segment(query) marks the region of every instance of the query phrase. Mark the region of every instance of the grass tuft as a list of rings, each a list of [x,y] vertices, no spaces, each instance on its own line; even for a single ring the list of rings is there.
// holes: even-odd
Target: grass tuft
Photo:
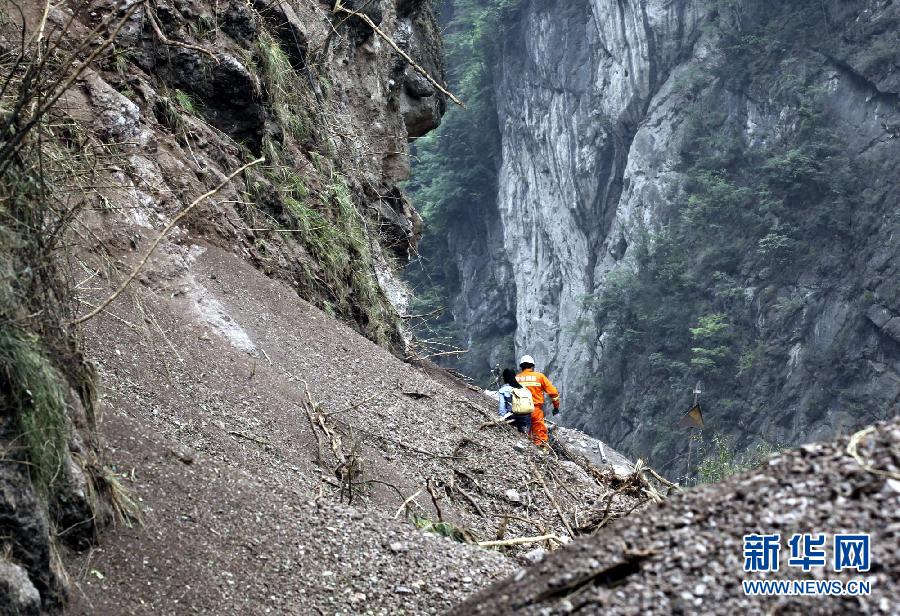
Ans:
[[[50,492],[61,475],[68,450],[68,440],[70,426],[64,397],[60,384],[65,381],[47,358],[36,336],[29,334],[21,334],[10,328],[0,329],[0,380],[9,397],[7,401],[18,421],[18,429],[29,460],[32,479],[45,494]]]
[[[114,470],[106,466],[99,466],[90,469],[91,484],[95,493],[94,498],[99,496],[109,504],[116,519],[130,528],[135,524],[140,526],[144,524],[143,512],[138,504],[132,497],[130,492],[122,483]]]
[[[190,94],[180,89],[175,89],[173,97],[177,104],[186,112],[197,117],[201,115],[201,103],[194,97]]]
[[[267,32],[263,31],[258,42],[258,56],[260,60],[265,85],[276,117],[282,128],[298,141],[302,141],[307,135],[307,128],[300,111],[303,107],[300,97],[296,95],[299,76],[291,64],[288,55],[273,37]]]

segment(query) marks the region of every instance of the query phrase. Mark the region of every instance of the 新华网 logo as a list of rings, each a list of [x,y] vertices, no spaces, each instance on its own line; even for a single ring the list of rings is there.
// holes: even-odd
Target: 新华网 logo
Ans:
[[[828,580],[795,579],[791,580],[744,580],[742,584],[746,595],[867,595],[871,593],[871,582],[864,579],[846,581]],[[838,573],[848,571],[859,573],[869,572],[871,565],[870,534],[833,534],[831,545],[831,570]],[[808,572],[815,568],[824,568],[829,564],[828,535],[820,533],[794,533],[787,541],[786,566]],[[743,571],[750,573],[778,572],[781,564],[781,535],[777,533],[766,534],[756,533],[743,536]]]

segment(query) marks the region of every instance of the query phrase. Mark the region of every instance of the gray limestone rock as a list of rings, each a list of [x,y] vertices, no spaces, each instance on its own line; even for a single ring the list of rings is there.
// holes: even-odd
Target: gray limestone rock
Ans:
[[[40,595],[23,568],[3,558],[0,562],[0,616],[38,616],[41,612],[41,604]]]
[[[682,0],[526,2],[508,25],[495,78],[495,97],[501,134],[497,209],[486,208],[462,222],[447,242],[456,254],[461,291],[454,299],[453,314],[470,336],[467,364],[481,371],[518,353],[529,352],[562,390],[566,424],[583,429],[633,457],[650,456],[650,463],[664,468],[687,448],[683,434],[671,428],[682,410],[673,397],[670,418],[646,416],[641,407],[651,392],[628,372],[627,360],[617,381],[602,386],[621,392],[615,400],[603,399],[597,373],[608,353],[603,325],[594,323],[583,299],[604,293],[612,274],[631,264],[639,237],[662,230],[682,199],[681,147],[697,88],[696,75],[709,75],[722,51],[706,5]],[[795,287],[769,288],[774,270],[747,272],[739,289],[759,330],[798,321],[790,333],[759,341],[779,356],[767,362],[765,379],[784,384],[748,401],[745,411],[723,411],[714,428],[739,435],[738,447],[752,446],[760,438],[786,444],[822,437],[896,413],[900,384],[900,321],[895,320],[900,248],[896,210],[853,212],[854,225],[876,216],[875,232],[851,256],[823,255],[819,271],[805,272]],[[797,64],[810,88],[818,88],[834,135],[872,170],[877,182],[869,189],[896,200],[896,174],[889,171],[900,152],[892,127],[900,122],[895,75],[875,61],[886,42],[885,25],[898,23],[897,5],[827,2],[816,10],[858,25],[836,45],[835,55],[798,52]],[[794,129],[797,111],[763,91],[735,88],[717,93],[717,109],[752,147],[762,147],[767,139]],[[741,2],[745,21],[766,19],[766,12],[753,3]],[[824,384],[815,375],[827,357],[840,367]],[[843,281],[823,284],[836,271]],[[695,380],[684,383],[685,396]],[[515,344],[501,345],[512,334]],[[721,396],[709,403],[720,408]]]

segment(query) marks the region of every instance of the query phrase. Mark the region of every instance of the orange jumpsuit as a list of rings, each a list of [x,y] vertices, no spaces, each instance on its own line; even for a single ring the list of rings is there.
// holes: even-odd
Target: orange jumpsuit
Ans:
[[[528,388],[532,395],[535,406],[532,416],[531,436],[534,443],[540,446],[548,443],[548,434],[544,418],[543,405],[545,392],[550,398],[555,409],[560,407],[559,393],[557,389],[545,375],[530,369],[525,369],[515,377],[519,383]]]

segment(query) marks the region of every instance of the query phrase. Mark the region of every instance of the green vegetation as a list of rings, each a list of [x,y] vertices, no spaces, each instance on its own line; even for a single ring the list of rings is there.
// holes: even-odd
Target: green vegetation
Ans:
[[[846,273],[859,247],[877,230],[877,213],[884,203],[884,194],[870,188],[883,184],[849,152],[828,114],[821,64],[806,62],[802,50],[808,40],[839,40],[819,10],[791,5],[753,20],[736,15],[742,4],[717,2],[721,57],[717,63],[685,74],[678,85],[688,100],[680,157],[681,180],[672,189],[672,204],[657,229],[643,231],[629,250],[629,263],[610,276],[602,293],[584,300],[594,316],[593,329],[606,332],[597,383],[605,407],[642,409],[642,417],[666,423],[690,402],[690,386],[700,379],[722,429],[737,435],[771,405],[789,404],[771,397],[784,389],[789,352],[809,299],[797,291],[813,277],[819,294],[832,290],[852,299],[862,296],[863,279],[846,280]],[[768,92],[769,106],[785,110],[777,126],[759,126],[749,135],[742,115],[733,108],[736,93]],[[837,355],[822,362],[816,379],[826,382],[860,369],[861,358]],[[740,466],[715,439],[716,453],[699,469],[702,476],[712,477]]]
[[[25,451],[32,477],[38,487],[46,493],[50,492],[63,470],[70,429],[63,391],[70,383],[85,394],[85,402],[91,412],[93,381],[88,368],[78,359],[66,365],[69,375],[62,374],[56,366],[75,351],[75,340],[63,329],[65,285],[54,267],[55,238],[44,236],[43,229],[53,229],[52,209],[46,208],[44,178],[35,167],[15,165],[6,173],[0,187],[0,392],[0,412],[16,419],[17,444]],[[37,155],[35,151],[26,151],[24,156]]]
[[[183,143],[186,136],[187,126],[182,114],[184,109],[183,105],[179,105],[175,99],[175,95],[173,92],[170,96],[161,96],[155,104],[153,109],[154,115],[159,123],[164,126]]]
[[[265,180],[274,187],[279,216],[268,216],[265,223],[277,231],[284,230],[284,242],[298,242],[309,257],[296,264],[302,271],[301,285],[310,291],[309,297],[332,315],[348,319],[359,324],[365,334],[375,342],[389,348],[396,343],[395,314],[378,283],[365,220],[356,207],[348,181],[328,160],[323,158],[321,173],[327,183],[323,190],[311,191],[297,169],[283,162],[283,155],[277,145],[269,142],[264,144],[273,162],[264,169]],[[248,179],[249,197],[252,202],[264,204],[267,200],[264,185],[258,180]]]
[[[175,89],[173,95],[174,100],[183,111],[195,116],[199,116],[201,103],[190,94],[180,89]]]
[[[329,120],[312,114],[324,115],[296,62],[273,33],[264,27],[259,32],[253,52],[245,55],[244,62],[260,79],[265,99],[279,128],[267,130],[261,139],[261,152],[266,160],[265,167],[245,173],[246,199],[237,209],[250,228],[261,231],[255,238],[256,247],[264,258],[274,255],[273,243],[281,244],[297,257],[291,261],[293,283],[303,296],[330,314],[356,324],[363,334],[384,347],[396,348],[399,343],[398,319],[376,278],[375,261],[366,219],[355,204],[362,194],[332,155],[328,132],[322,125]],[[180,108],[188,107],[178,98]]]
[[[727,316],[720,313],[700,316],[698,328],[690,328],[691,335],[695,344],[703,344],[707,346],[691,347],[691,366],[710,370],[717,370],[719,363],[725,360],[731,355],[730,336],[731,327],[727,321]]]
[[[413,523],[415,527],[426,532],[430,532],[453,540],[460,543],[475,543],[476,541],[471,532],[466,529],[444,521],[437,522],[421,516],[413,515]]]
[[[57,86],[59,76],[72,69],[52,59],[41,67],[34,48],[27,48],[18,59],[13,51],[0,55],[1,74],[5,75],[0,102],[0,207],[0,407],[0,415],[12,419],[13,434],[3,434],[12,440],[12,449],[4,454],[27,463],[33,482],[49,497],[66,470],[64,465],[71,428],[65,396],[70,391],[80,397],[87,416],[88,428],[93,427],[95,394],[93,371],[81,355],[75,333],[66,325],[72,313],[67,279],[60,270],[60,253],[68,224],[82,200],[72,198],[73,193],[80,197],[96,161],[88,146],[84,148],[83,132],[75,123],[54,118],[52,122],[40,111]]]
[[[61,374],[51,365],[44,350],[36,336],[17,332],[12,328],[5,328],[0,331],[0,382],[7,393],[4,404],[13,410],[18,420],[17,430],[27,454],[33,479],[38,486],[47,493],[63,471],[67,452],[70,427],[61,386],[65,381]]]
[[[300,142],[307,136],[306,123],[300,111],[306,107],[297,92],[298,81],[300,77],[291,65],[290,58],[280,45],[265,29],[261,34],[257,43],[258,56],[271,105],[280,126]]]
[[[720,433],[714,433],[709,444],[705,448],[702,459],[696,469],[697,483],[713,483],[721,481],[731,476],[755,468],[781,448],[773,446],[767,443],[761,444],[741,455],[735,453],[733,439]]]

